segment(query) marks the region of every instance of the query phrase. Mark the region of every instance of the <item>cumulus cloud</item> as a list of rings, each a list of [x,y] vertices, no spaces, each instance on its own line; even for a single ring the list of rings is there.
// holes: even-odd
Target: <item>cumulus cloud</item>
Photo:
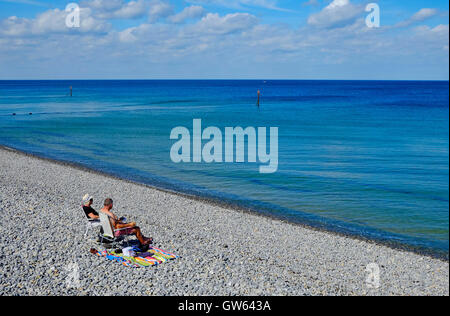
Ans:
[[[184,9],[184,10],[177,14],[169,17],[168,20],[173,23],[178,24],[184,23],[186,20],[191,19],[195,19],[200,18],[204,16],[206,12],[204,8],[200,6],[190,6],[185,8]]]
[[[7,77],[21,63],[25,62],[28,69],[46,65],[44,71],[56,72],[60,69],[58,61],[69,60],[76,66],[72,73],[61,71],[61,76],[81,75],[80,64],[84,65],[85,73],[103,73],[114,68],[117,76],[157,76],[158,71],[166,77],[175,76],[184,71],[187,77],[210,76],[212,71],[223,71],[214,74],[222,78],[234,70],[234,76],[240,76],[242,68],[255,76],[272,77],[294,76],[307,78],[332,73],[337,75],[371,67],[378,69],[395,69],[397,64],[403,64],[409,72],[417,62],[435,67],[437,73],[442,74],[448,62],[448,24],[432,25],[419,25],[425,20],[436,15],[435,9],[422,9],[408,19],[404,28],[399,28],[394,32],[387,32],[388,27],[370,31],[364,24],[364,8],[353,4],[348,0],[334,0],[319,12],[310,16],[307,24],[294,27],[286,23],[273,24],[260,22],[256,16],[248,13],[238,12],[230,14],[207,12],[204,6],[190,5],[175,14],[174,9],[167,1],[153,0],[93,0],[81,4],[81,29],[69,29],[65,27],[66,13],[62,10],[47,10],[33,18],[9,17],[0,21],[0,76]],[[132,19],[139,16],[143,19],[127,22],[126,28],[112,19]],[[328,72],[328,67],[339,67],[342,71]],[[194,72],[190,72],[192,64],[198,65]],[[266,68],[274,73],[261,73]],[[42,58],[47,58],[48,63],[42,63]],[[197,68],[202,68],[204,72],[197,72]],[[101,69],[102,63],[107,68]]]
[[[155,0],[151,2],[149,14],[149,22],[154,23],[161,19],[166,18],[172,15],[173,13],[173,7],[169,3],[157,0]]]
[[[112,17],[114,18],[125,19],[133,19],[142,17],[146,15],[147,13],[148,8],[148,4],[143,0],[140,0],[136,1],[132,1],[126,4],[114,12]]]
[[[308,24],[315,27],[322,28],[332,28],[343,27],[352,23],[354,23],[357,18],[361,16],[364,11],[364,7],[360,5],[356,5],[352,4],[349,0],[334,0],[327,6],[319,12],[311,15],[308,19]]]
[[[66,23],[67,11],[56,9],[46,11],[40,14],[34,19],[26,19],[13,16],[0,22],[0,34],[7,36],[22,36],[41,35],[59,33],[105,33],[110,29],[111,25],[104,21],[94,17],[91,10],[83,7],[80,11],[80,28],[67,28]]]
[[[209,13],[204,17],[194,26],[194,30],[198,32],[214,34],[221,34],[223,35],[246,30],[254,26],[258,23],[258,19],[254,16],[246,13],[241,13],[229,14],[222,17],[218,14],[213,13]]]
[[[171,37],[173,38],[177,36],[176,30],[171,28],[170,26],[153,24],[148,23],[144,23],[136,27],[132,27],[119,32],[119,40],[124,43],[150,43],[157,46],[163,47],[164,41]]]
[[[424,26],[420,26],[415,28],[415,40],[423,43],[427,43],[427,47],[435,47],[435,49],[442,49],[448,53],[449,49],[449,25],[440,24],[434,27]]]
[[[17,37],[26,35],[30,33],[31,27],[32,22],[29,20],[24,18],[20,18],[15,16],[13,16],[1,21],[0,22],[0,35],[6,36]]]

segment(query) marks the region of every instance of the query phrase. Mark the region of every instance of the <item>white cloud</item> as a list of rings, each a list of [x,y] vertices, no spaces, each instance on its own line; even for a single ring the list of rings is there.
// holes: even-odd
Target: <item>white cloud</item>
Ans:
[[[308,19],[308,24],[315,27],[322,28],[337,28],[346,26],[355,22],[357,18],[361,16],[364,11],[364,7],[360,5],[356,5],[352,4],[349,0],[333,0],[329,5],[319,12],[311,15]]]
[[[434,16],[438,14],[439,11],[436,9],[428,8],[424,8],[420,10],[412,16],[411,20],[416,21],[423,21]]]
[[[427,47],[432,47],[437,50],[443,50],[449,52],[449,25],[440,24],[434,27],[424,26],[420,26],[415,28],[415,32],[414,39],[415,40],[422,43],[426,43]]]
[[[122,0],[91,0],[89,1],[85,1],[81,3],[81,7],[86,7],[91,9],[94,11],[95,15],[102,19],[133,19],[140,18],[147,15],[148,11],[150,7],[150,2],[147,0],[134,0],[129,2]]]
[[[95,13],[95,15],[102,19],[137,19],[146,16],[152,24],[173,14],[173,7],[168,1],[158,0],[133,0],[129,1],[121,0],[89,0],[81,3],[81,6],[91,8]]]
[[[350,1],[348,0],[334,0],[325,8],[328,9],[334,9],[346,6],[350,4]]]
[[[149,14],[149,22],[154,23],[161,19],[166,18],[174,13],[173,12],[173,7],[169,3],[157,0],[155,0],[151,2]]]
[[[291,11],[278,6],[278,0],[187,0],[188,3],[206,5],[212,5],[219,6],[236,9],[240,10],[245,9],[252,7],[258,7],[267,9],[271,10],[282,11]]]
[[[222,17],[218,14],[213,13],[209,13],[198,22],[194,27],[197,32],[215,34],[228,34],[243,31],[249,29],[254,26],[258,24],[258,20],[255,16],[245,13],[241,13],[229,14]]]
[[[89,1],[85,1],[81,2],[81,6],[84,7],[88,7],[97,10],[101,12],[109,12],[119,10],[124,5],[124,1],[122,0],[91,0]]]
[[[336,0],[316,14],[311,16],[308,24],[298,27],[281,24],[259,23],[257,16],[241,12],[226,15],[206,12],[203,7],[192,5],[174,15],[173,7],[166,1],[152,0],[123,1],[119,0],[92,0],[82,8],[81,30],[65,28],[66,13],[61,10],[48,10],[32,19],[13,17],[0,20],[0,76],[6,77],[15,69],[23,71],[41,68],[51,74],[60,71],[59,62],[71,59],[71,64],[61,76],[67,76],[99,73],[112,76],[108,71],[114,71],[115,77],[136,76],[151,77],[160,74],[166,77],[176,76],[183,71],[187,77],[203,76],[198,68],[202,68],[205,76],[225,77],[229,73],[239,76],[243,71],[253,76],[270,77],[270,73],[262,73],[266,69],[273,71],[273,77],[294,76],[307,78],[331,73],[337,76],[342,73],[353,74],[371,67],[380,74],[378,78],[382,78],[384,69],[396,69],[400,63],[409,71],[413,71],[416,64],[422,65],[422,73],[428,64],[441,76],[445,75],[444,66],[448,64],[448,23],[437,25],[400,28],[394,32],[388,32],[388,27],[370,31],[364,24],[364,8],[354,5],[347,0]],[[115,29],[108,23],[108,19],[136,17],[143,13],[149,19],[143,23],[138,20],[131,22],[133,26],[126,29],[121,28],[122,23],[115,23]],[[417,24],[437,14],[433,9],[422,9],[407,20]],[[191,23],[182,24],[189,19],[200,19]],[[138,7],[139,2],[146,4],[145,9]],[[85,73],[81,72],[79,65],[84,65]],[[329,71],[326,67],[341,67]],[[343,12],[350,8],[351,14]]]
[[[138,42],[143,43],[151,43],[158,46],[162,46],[163,42],[169,37],[176,36],[176,32],[170,26],[145,23],[138,26],[129,28],[119,33],[119,39],[121,42],[128,43]]]
[[[401,22],[394,26],[395,27],[406,27],[414,24],[420,22],[424,21],[437,15],[440,12],[436,9],[428,8],[423,8],[417,12],[407,20]]]
[[[23,36],[28,34],[29,32],[30,34],[31,24],[32,23],[30,20],[23,18],[19,18],[15,16],[13,16],[1,21],[0,22],[0,35],[6,36],[17,37]]]
[[[67,28],[66,23],[67,11],[56,9],[46,11],[40,14],[34,19],[25,19],[12,16],[0,22],[0,34],[7,36],[20,36],[43,35],[58,33],[106,33],[110,28],[110,24],[93,16],[91,10],[83,7],[80,11],[80,28]]]
[[[146,15],[147,13],[148,8],[148,4],[143,0],[139,0],[137,1],[132,1],[127,3],[123,6],[114,12],[112,17],[114,18],[123,19],[133,19],[142,17]]]
[[[190,6],[185,8],[183,8],[185,9],[181,12],[175,15],[169,17],[168,20],[173,23],[179,24],[184,22],[189,19],[195,19],[203,17],[205,14],[205,10],[203,7],[199,6]]]

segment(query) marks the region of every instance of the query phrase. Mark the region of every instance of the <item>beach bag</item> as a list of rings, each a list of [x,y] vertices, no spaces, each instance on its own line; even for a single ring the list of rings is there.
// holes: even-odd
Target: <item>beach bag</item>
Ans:
[[[135,252],[133,247],[127,247],[122,250],[123,255],[127,257],[136,257],[136,252]]]

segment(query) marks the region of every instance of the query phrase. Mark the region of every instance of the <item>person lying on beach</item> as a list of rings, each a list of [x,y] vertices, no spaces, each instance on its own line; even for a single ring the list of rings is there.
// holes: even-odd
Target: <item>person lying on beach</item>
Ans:
[[[108,216],[112,225],[116,229],[122,229],[116,232],[116,237],[127,235],[135,235],[141,244],[142,245],[148,245],[152,243],[154,239],[145,237],[142,233],[140,229],[135,222],[129,223],[125,223],[114,214],[111,211],[113,207],[113,199],[107,198],[104,203],[104,207],[100,211]]]
[[[92,207],[93,201],[93,197],[88,194],[86,194],[83,198],[83,209],[86,215],[89,220],[99,220],[99,215]]]

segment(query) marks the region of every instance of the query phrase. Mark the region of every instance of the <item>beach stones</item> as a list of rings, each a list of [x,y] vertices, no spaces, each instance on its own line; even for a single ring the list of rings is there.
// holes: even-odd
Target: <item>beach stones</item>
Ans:
[[[2,218],[0,241],[0,295],[198,295],[448,295],[449,263],[438,260],[324,232],[320,232],[258,216],[235,211],[101,175],[0,149],[0,211]],[[97,247],[95,242],[83,239],[84,230],[80,207],[80,199],[87,192],[95,196],[97,210],[105,196],[111,196],[117,203],[117,215],[126,216],[139,224],[145,234],[154,238],[163,249],[172,250],[182,258],[156,267],[134,269],[101,259],[89,253],[90,248]],[[381,274],[381,288],[369,289],[366,284],[367,277],[366,267],[373,262],[379,265]]]

